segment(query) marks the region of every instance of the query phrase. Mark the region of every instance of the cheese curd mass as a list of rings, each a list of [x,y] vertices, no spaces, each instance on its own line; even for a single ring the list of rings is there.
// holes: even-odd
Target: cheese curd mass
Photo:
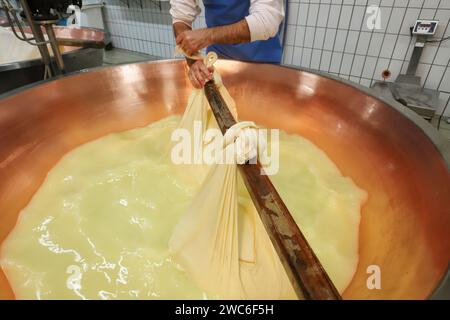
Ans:
[[[207,292],[197,285],[169,253],[168,242],[181,216],[190,204],[200,186],[194,179],[187,181],[179,169],[170,159],[170,135],[180,122],[180,117],[172,116],[145,127],[109,135],[81,146],[68,153],[49,173],[44,183],[21,213],[16,226],[0,248],[0,263],[18,299],[189,299],[222,298],[213,292]],[[280,159],[279,172],[270,178],[339,291],[343,291],[351,280],[358,262],[358,233],[361,207],[367,194],[357,187],[351,179],[343,176],[326,154],[308,140],[298,136],[280,132]],[[243,185],[239,183],[240,204],[253,205]]]

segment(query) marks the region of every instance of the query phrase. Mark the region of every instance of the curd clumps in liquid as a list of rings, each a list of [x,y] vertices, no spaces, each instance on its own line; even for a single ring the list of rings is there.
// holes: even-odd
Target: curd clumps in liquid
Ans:
[[[176,128],[180,118],[172,116],[145,127],[109,135],[81,146],[68,153],[49,173],[46,179],[29,204],[20,214],[17,225],[1,246],[0,263],[18,299],[188,299],[221,298],[198,287],[168,253],[168,243],[174,227],[199,188],[199,184],[186,181],[171,161],[168,147],[172,130]],[[278,174],[270,177],[288,208],[336,286],[341,293],[349,283],[358,263],[358,233],[361,205],[367,195],[354,184],[352,180],[343,176],[323,151],[301,136],[280,133],[280,168]],[[239,194],[248,197],[243,201],[252,202],[241,184]]]

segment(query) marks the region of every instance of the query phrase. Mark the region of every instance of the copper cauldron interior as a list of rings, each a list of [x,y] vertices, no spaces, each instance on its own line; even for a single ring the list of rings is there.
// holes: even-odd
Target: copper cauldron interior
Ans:
[[[342,296],[347,299],[423,299],[429,296],[445,274],[450,256],[450,212],[447,205],[450,194],[450,180],[448,168],[438,149],[418,126],[387,104],[347,84],[315,74],[283,67],[219,61],[217,65],[230,92],[236,101],[241,120],[251,120],[268,127],[278,128],[305,136],[325,151],[345,175],[349,176],[362,188],[368,191],[369,199],[363,208],[360,229],[360,260],[355,276]],[[0,242],[4,240],[16,223],[19,211],[26,205],[49,171],[65,153],[79,145],[109,133],[126,130],[145,125],[174,113],[182,113],[191,89],[186,77],[183,61],[161,61],[157,62],[118,66],[72,76],[43,84],[4,99],[0,103]],[[368,290],[367,285],[367,268],[372,265],[380,266],[382,274],[382,290]],[[14,298],[5,276],[0,269],[0,298]]]

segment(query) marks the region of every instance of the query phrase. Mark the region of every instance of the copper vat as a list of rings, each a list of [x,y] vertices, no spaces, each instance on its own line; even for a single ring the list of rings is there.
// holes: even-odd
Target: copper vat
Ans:
[[[448,282],[444,281],[450,258],[450,199],[449,148],[445,141],[431,126],[414,114],[392,101],[382,100],[373,96],[367,89],[330,77],[291,68],[226,61],[219,61],[217,65],[231,94],[236,100],[241,120],[252,120],[269,127],[281,128],[289,132],[303,135],[323,149],[341,170],[369,193],[369,199],[363,208],[360,229],[360,260],[355,276],[343,295],[344,299],[422,299],[432,297],[449,297]],[[42,84],[0,100],[0,244],[15,225],[20,210],[26,205],[49,171],[65,153],[79,145],[109,133],[143,126],[173,113],[182,113],[191,89],[186,77],[184,62],[172,60],[110,67],[74,75]],[[381,269],[381,290],[369,290],[366,284],[368,276],[367,267],[377,264]],[[0,298],[14,298],[6,278],[0,269]]]

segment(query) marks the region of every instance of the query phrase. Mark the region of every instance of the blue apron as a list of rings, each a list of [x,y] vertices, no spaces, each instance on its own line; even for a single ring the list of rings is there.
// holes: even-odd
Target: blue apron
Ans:
[[[212,51],[225,58],[243,61],[271,63],[281,63],[282,49],[280,38],[280,27],[278,34],[274,37],[264,41],[257,41],[246,43],[233,45],[229,44],[224,45],[218,44],[212,45],[207,48],[207,52]],[[203,0],[205,8],[205,13],[206,23],[208,27],[212,27],[232,24],[237,22],[249,15],[250,0]]]

